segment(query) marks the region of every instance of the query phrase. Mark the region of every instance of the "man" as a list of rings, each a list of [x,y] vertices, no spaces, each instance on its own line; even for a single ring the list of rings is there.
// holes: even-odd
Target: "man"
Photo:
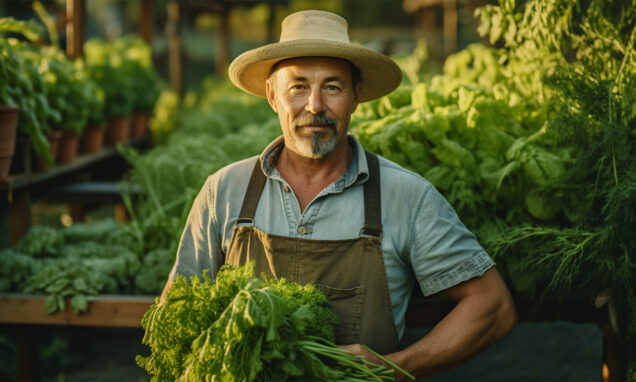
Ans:
[[[259,158],[251,158],[232,164],[209,177],[194,203],[183,233],[170,281],[177,275],[198,275],[207,268],[213,278],[222,264],[242,265],[254,259],[257,272],[299,283],[312,283],[326,293],[339,319],[336,335],[337,342],[351,352],[378,362],[361,344],[367,345],[417,377],[429,375],[456,365],[493,343],[512,329],[517,321],[514,304],[492,261],[441,195],[423,178],[385,159],[366,152],[355,138],[347,134],[350,117],[359,103],[380,97],[392,91],[401,82],[401,72],[392,60],[372,50],[349,43],[346,21],[337,15],[320,11],[305,11],[290,15],[283,22],[280,42],[244,53],[230,65],[230,79],[243,90],[265,98],[278,115],[283,135],[269,146]],[[405,349],[399,349],[399,340],[404,330],[404,315],[415,279],[425,295],[443,291],[458,303],[456,307],[422,339]],[[172,284],[168,281],[163,296]]]

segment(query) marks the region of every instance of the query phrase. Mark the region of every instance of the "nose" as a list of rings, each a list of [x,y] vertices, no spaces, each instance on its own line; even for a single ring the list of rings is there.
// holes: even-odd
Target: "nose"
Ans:
[[[324,106],[322,97],[322,93],[319,88],[313,86],[309,93],[307,103],[305,109],[310,112],[314,114],[318,114],[324,110]]]

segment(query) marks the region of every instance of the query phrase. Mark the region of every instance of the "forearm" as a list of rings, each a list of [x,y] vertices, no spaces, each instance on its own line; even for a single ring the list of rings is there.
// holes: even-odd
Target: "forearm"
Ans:
[[[424,337],[404,350],[388,355],[387,358],[417,377],[421,377],[434,374],[456,366],[477,354],[503,337],[516,325],[517,320],[516,311],[513,301],[503,283],[493,269],[485,275],[487,279],[495,277],[496,284],[501,283],[494,293],[488,288],[470,294],[459,299],[457,304],[451,312],[442,320]]]

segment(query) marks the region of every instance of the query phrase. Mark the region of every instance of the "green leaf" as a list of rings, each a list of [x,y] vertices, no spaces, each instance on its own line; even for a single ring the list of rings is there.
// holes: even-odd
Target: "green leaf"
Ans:
[[[86,311],[88,306],[88,301],[85,295],[81,294],[77,294],[72,297],[70,301],[71,305],[72,308],[75,314]]]
[[[54,295],[48,295],[45,299],[45,306],[46,312],[47,314],[51,314],[57,311],[58,310],[57,297]]]

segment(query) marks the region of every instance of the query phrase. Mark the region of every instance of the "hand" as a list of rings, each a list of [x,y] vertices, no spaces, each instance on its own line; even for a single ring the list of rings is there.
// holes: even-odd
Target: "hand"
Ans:
[[[383,361],[372,353],[368,351],[365,347],[360,344],[351,344],[349,345],[340,345],[339,347],[347,351],[352,354],[357,356],[361,356],[368,361],[380,366],[391,367]]]
[[[374,364],[386,367],[392,369],[393,367],[375,355],[366,348],[360,344],[351,344],[349,345],[340,345],[339,347],[347,351],[352,354],[358,356],[362,356],[366,360]],[[413,380],[397,370],[395,370],[395,381],[411,381]],[[394,362],[394,359],[390,359],[390,355],[382,355],[386,358],[391,362]]]

